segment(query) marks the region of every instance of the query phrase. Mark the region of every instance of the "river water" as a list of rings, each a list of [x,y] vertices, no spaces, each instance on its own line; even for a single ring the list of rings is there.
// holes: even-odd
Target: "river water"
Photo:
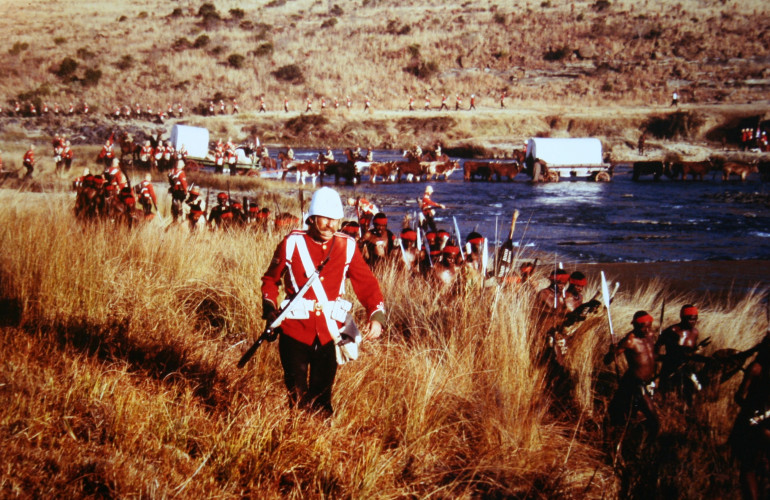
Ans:
[[[433,181],[434,192],[432,199],[447,206],[447,210],[437,210],[437,225],[451,231],[456,217],[463,239],[474,229],[486,236],[492,245],[507,238],[513,211],[517,208],[520,213],[513,240],[527,253],[555,254],[560,261],[581,263],[594,262],[638,262],[770,259],[770,207],[757,203],[752,204],[724,201],[725,193],[769,193],[770,189],[755,173],[744,183],[737,181],[722,182],[719,177],[702,181],[643,180],[633,183],[629,167],[620,165],[610,183],[599,183],[582,180],[563,180],[558,183],[532,185],[523,172],[512,182],[463,182],[462,170],[454,172],[448,181]],[[362,184],[349,189],[377,204],[389,217],[389,229],[398,232],[403,215],[417,213],[417,199],[422,196],[427,183],[368,183],[368,175]],[[374,151],[375,161],[400,160],[400,154],[392,151]],[[298,151],[297,158],[316,157],[316,151]],[[340,152],[334,151],[336,157],[344,158]]]

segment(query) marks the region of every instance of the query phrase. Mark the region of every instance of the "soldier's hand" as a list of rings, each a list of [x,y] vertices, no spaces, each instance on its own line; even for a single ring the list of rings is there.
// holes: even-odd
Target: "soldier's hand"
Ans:
[[[279,311],[278,311],[273,303],[267,300],[263,300],[263,313],[262,318],[265,319],[268,325],[272,324],[279,315]]]
[[[368,340],[375,339],[380,337],[382,333],[382,324],[378,321],[371,321],[369,324],[369,332],[363,337]]]
[[[274,342],[278,337],[279,333],[281,333],[281,328],[277,328],[273,330],[270,330],[270,334],[266,335],[265,340],[270,343]]]

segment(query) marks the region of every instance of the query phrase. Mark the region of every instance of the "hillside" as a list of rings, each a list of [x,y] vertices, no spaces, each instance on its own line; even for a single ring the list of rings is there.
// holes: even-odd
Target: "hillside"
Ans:
[[[732,114],[740,104],[753,117],[767,110],[770,31],[766,29],[770,13],[764,4],[690,0],[660,9],[660,4],[601,0],[585,2],[549,1],[499,4],[487,1],[449,4],[437,1],[347,0],[332,1],[276,0],[244,3],[225,1],[211,3],[140,1],[128,8],[96,2],[63,0],[54,3],[35,1],[20,5],[0,22],[9,49],[0,54],[0,101],[6,113],[17,101],[26,112],[30,105],[81,109],[87,102],[90,114],[102,119],[117,107],[151,107],[154,113],[182,104],[186,114],[206,112],[209,103],[223,101],[229,114],[236,99],[242,117],[215,121],[215,133],[243,136],[253,129],[278,143],[317,145],[359,141],[382,147],[398,147],[414,140],[478,141],[484,144],[516,142],[522,137],[549,132],[598,134],[634,141],[648,115],[669,110],[672,92],[677,91],[684,106],[719,108],[721,115]],[[405,111],[411,95],[420,114],[427,96],[437,111],[444,93],[450,110],[431,122],[391,113]],[[465,109],[474,93],[478,110],[460,118],[453,108],[458,95]],[[269,113],[257,115],[259,96],[264,96]],[[311,98],[314,118],[299,117]],[[282,111],[284,97],[291,103],[288,115]],[[373,109],[362,112],[368,95]],[[351,110],[346,109],[345,96],[351,97]],[[336,97],[341,108],[332,109]]]

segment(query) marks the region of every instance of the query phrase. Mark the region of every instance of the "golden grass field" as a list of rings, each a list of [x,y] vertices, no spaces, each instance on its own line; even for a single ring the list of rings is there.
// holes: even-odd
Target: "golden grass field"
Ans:
[[[767,113],[768,7],[762,2],[687,0],[678,3],[617,1],[467,2],[364,0],[216,1],[200,16],[204,2],[139,0],[130,4],[59,0],[3,3],[0,30],[7,40],[0,55],[0,104],[4,112],[14,100],[90,104],[93,116],[55,119],[0,118],[0,149],[7,169],[16,170],[29,143],[39,144],[42,161],[33,183],[0,185],[0,344],[0,434],[3,462],[0,491],[2,497],[301,498],[739,498],[738,471],[725,444],[738,407],[731,401],[741,375],[717,387],[692,410],[671,398],[661,402],[661,439],[643,449],[632,430],[617,453],[618,433],[605,426],[606,406],[616,386],[615,371],[600,362],[610,343],[606,316],[590,319],[582,328],[569,363],[577,389],[573,401],[555,401],[533,355],[537,326],[528,318],[533,296],[525,290],[465,290],[457,295],[435,291],[389,267],[379,273],[389,318],[384,337],[364,345],[361,359],[340,369],[335,388],[335,417],[328,422],[287,408],[276,345],[264,344],[244,371],[234,367],[244,348],[262,331],[260,278],[282,233],[197,234],[151,224],[129,232],[109,225],[85,227],[74,221],[69,181],[92,161],[109,128],[131,126],[151,132],[157,126],[142,121],[114,124],[103,117],[116,105],[150,104],[155,109],[180,101],[188,111],[217,97],[240,103],[240,116],[188,117],[185,121],[240,141],[257,134],[270,145],[407,147],[416,142],[479,145],[500,156],[535,134],[599,136],[615,158],[633,158],[639,132],[652,117],[671,114],[671,92],[680,92],[683,112],[696,114],[703,123],[686,137],[650,138],[651,151],[701,156],[744,121]],[[726,303],[701,304],[700,331],[714,340],[707,350],[751,348],[767,330],[763,289]],[[666,298],[665,326],[675,322],[681,305],[698,299],[653,280],[634,289],[622,286],[611,308],[615,332],[626,334],[634,311],[645,308],[657,318]],[[77,144],[75,169],[64,179],[54,175],[48,149],[52,134],[64,131]],[[242,178],[232,186],[297,213],[298,203],[280,183]],[[442,92],[453,110],[455,94],[478,96],[478,112],[436,112]],[[320,97],[344,99],[351,96],[354,109],[320,112]],[[283,81],[272,73],[296,63],[303,83]],[[429,93],[434,111],[405,111],[410,94],[418,110]],[[271,111],[257,115],[257,98],[264,93]],[[71,73],[60,72],[65,57],[78,63]],[[315,114],[303,114],[305,97],[313,97]],[[278,111],[284,95],[293,103],[290,114]],[[593,273],[585,294],[591,297],[599,286]],[[216,181],[203,174],[196,182],[217,188]],[[372,99],[373,112],[362,113],[365,95]],[[500,93],[507,92],[506,109],[499,109]],[[159,207],[169,206],[167,194],[160,193]]]
[[[281,235],[277,233],[189,233],[152,224],[130,231],[108,225],[83,227],[70,215],[74,195],[28,193],[0,190],[0,231],[3,244],[1,287],[3,363],[0,367],[0,433],[6,465],[0,475],[3,496],[236,498],[240,497],[581,497],[647,497],[652,483],[659,497],[737,497],[737,472],[725,443],[737,408],[731,400],[741,375],[716,388],[691,411],[670,398],[661,403],[662,433],[655,445],[640,449],[632,431],[625,438],[622,454],[615,451],[618,434],[604,425],[605,408],[615,386],[614,371],[600,362],[610,343],[606,317],[591,318],[580,331],[570,363],[577,390],[572,401],[553,400],[543,370],[534,363],[537,325],[528,318],[533,296],[527,289],[466,289],[457,294],[432,290],[390,266],[379,273],[389,317],[384,338],[364,344],[362,359],[341,368],[335,388],[335,417],[329,422],[287,408],[276,347],[266,343],[244,371],[234,367],[241,353],[262,329],[259,280]],[[703,304],[699,329],[714,340],[708,351],[725,347],[744,349],[754,345],[766,328],[761,290],[731,304]],[[680,306],[696,298],[667,290],[665,283],[655,281],[635,289],[621,289],[611,308],[616,333],[623,336],[636,309],[647,309],[656,316],[666,297],[666,325],[675,322]],[[274,182],[244,179],[238,187],[270,200],[281,188]],[[279,196],[280,205],[297,212],[297,200]],[[599,287],[593,274],[585,295],[591,297]],[[170,204],[164,192],[158,204]]]

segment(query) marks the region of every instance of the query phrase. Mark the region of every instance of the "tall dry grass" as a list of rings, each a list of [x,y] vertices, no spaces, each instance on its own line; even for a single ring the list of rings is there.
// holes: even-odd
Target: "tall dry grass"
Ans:
[[[640,450],[628,444],[619,458],[603,425],[605,406],[614,386],[613,374],[598,360],[610,344],[606,318],[592,319],[579,333],[570,364],[577,387],[574,402],[553,402],[545,373],[534,361],[537,326],[528,318],[533,296],[525,290],[437,290],[391,266],[378,271],[388,310],[388,331],[381,341],[365,343],[361,359],[340,369],[335,389],[335,417],[328,422],[287,408],[275,345],[264,345],[245,371],[234,367],[244,347],[262,329],[260,280],[281,233],[190,233],[147,226],[131,232],[111,225],[83,227],[71,218],[71,196],[0,193],[2,343],[4,361],[0,366],[0,432],[6,466],[0,473],[3,494],[24,496],[275,497],[575,497],[586,498],[638,496],[656,483],[661,496],[675,491],[679,497],[730,496],[738,476],[723,446],[735,409],[730,401],[737,379],[721,387],[717,398],[688,412],[669,399],[663,407],[663,434],[657,444]],[[759,292],[726,309],[714,304],[702,305],[702,332],[713,337],[712,348],[750,346],[764,329]],[[616,333],[626,333],[633,312],[642,308],[655,311],[667,290],[656,282],[646,290],[620,292],[612,306]],[[690,296],[667,297],[667,325]],[[590,296],[599,284],[591,282],[585,295]]]

